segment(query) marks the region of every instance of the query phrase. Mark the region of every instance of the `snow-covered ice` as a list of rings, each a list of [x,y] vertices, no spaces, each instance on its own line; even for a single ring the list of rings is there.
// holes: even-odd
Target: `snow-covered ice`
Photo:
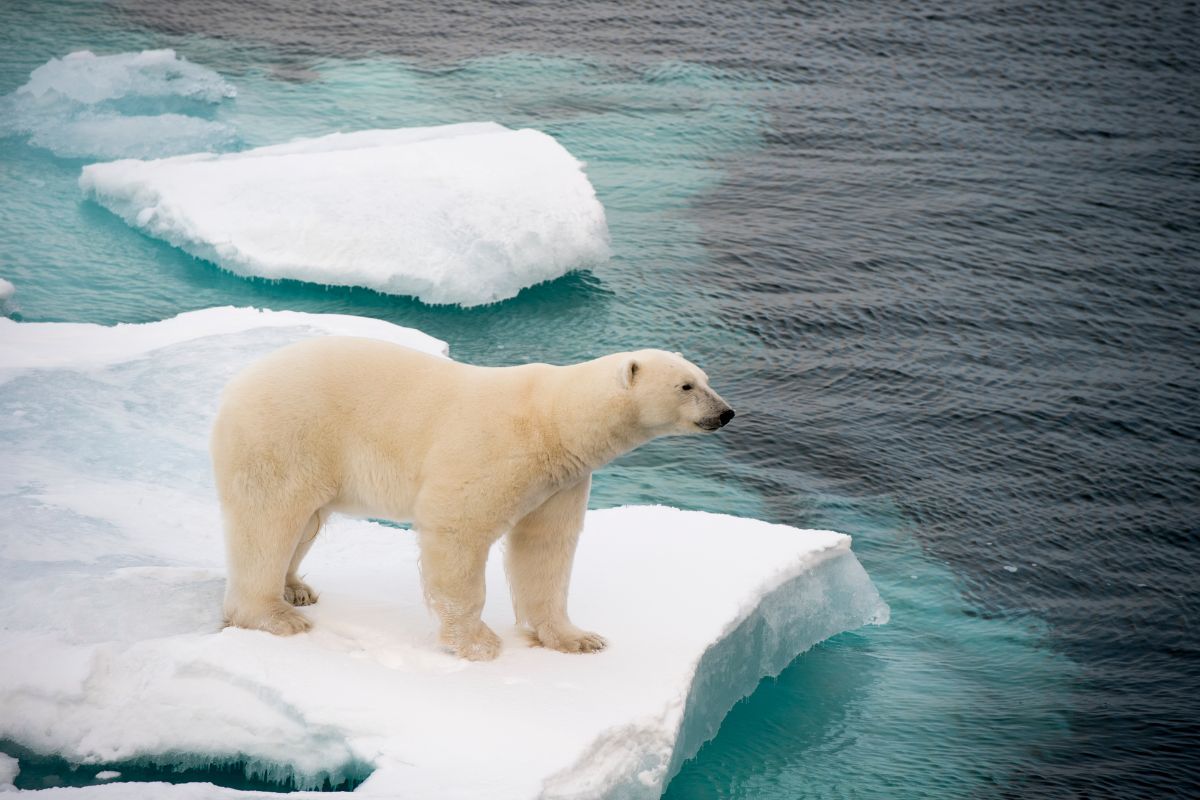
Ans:
[[[207,463],[206,438],[220,388],[235,371],[264,352],[303,337],[327,333],[377,336],[445,356],[445,344],[410,329],[353,317],[225,308],[201,311],[146,325],[32,324],[0,319],[0,652],[0,738],[80,763],[115,764],[139,759],[191,766],[242,759],[264,773],[310,785],[374,769],[357,791],[362,796],[428,798],[657,797],[681,763],[713,735],[730,706],[812,644],[846,629],[887,619],[887,609],[841,534],[661,507],[629,507],[589,512],[572,583],[571,604],[574,621],[607,635],[610,649],[595,655],[569,655],[528,647],[514,626],[498,557],[491,560],[485,620],[504,638],[505,650],[494,663],[465,663],[438,649],[435,622],[423,609],[412,533],[373,522],[335,518],[306,561],[307,579],[322,592],[312,633],[288,638],[219,626],[223,572],[219,514]],[[149,798],[245,796],[233,790],[203,785],[133,784],[118,779],[81,790],[50,789],[46,796]],[[10,763],[0,757],[0,785]]]
[[[166,49],[98,56],[89,51],[78,51],[34,69],[28,82],[0,100],[0,135],[29,135],[29,143],[64,157],[103,159],[160,156],[225,147],[236,141],[233,127],[204,117],[212,106],[235,95],[235,88],[212,70],[177,57],[173,50]]]
[[[222,155],[200,154],[148,161],[128,160],[85,166],[79,182],[85,193],[141,230],[240,275],[370,288],[385,293],[413,296],[432,304],[478,305],[510,298],[522,289],[604,261],[610,255],[604,210],[578,161],[552,137],[536,130],[510,130],[492,122],[338,134]]]

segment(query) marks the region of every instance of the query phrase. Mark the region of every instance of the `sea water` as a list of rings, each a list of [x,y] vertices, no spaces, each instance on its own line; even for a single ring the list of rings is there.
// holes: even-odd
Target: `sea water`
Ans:
[[[449,342],[454,357],[478,363],[565,362],[641,345],[678,349],[702,365],[739,415],[719,437],[646,446],[598,475],[591,504],[661,503],[845,531],[892,610],[891,624],[837,637],[808,652],[738,707],[668,789],[668,797],[1159,795],[1170,789],[1197,791],[1197,604],[1198,360],[1197,21],[1187,4],[1123,7],[1085,2],[1046,6],[815,3],[798,10],[752,3],[673,3],[648,13],[616,2],[551,8],[498,5],[395,10],[381,4],[180,2],[12,3],[0,6],[0,95],[15,92],[40,65],[83,49],[105,56],[164,48],[217,73],[237,91],[217,99],[127,97],[106,110],[128,118],[173,112],[194,119],[216,149],[239,149],[339,131],[486,120],[547,131],[582,161],[607,213],[614,255],[607,264],[526,290],[510,302],[464,310],[359,290],[240,278],[139,233],[80,195],[76,179],[88,160],[18,130],[0,139],[0,277],[14,284],[3,311],[33,321],[143,322],[210,305],[247,305],[368,315],[419,328]]]

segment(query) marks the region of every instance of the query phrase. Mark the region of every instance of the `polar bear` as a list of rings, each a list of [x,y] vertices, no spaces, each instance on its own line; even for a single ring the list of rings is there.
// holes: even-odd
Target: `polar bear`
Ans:
[[[286,635],[308,630],[311,622],[293,607],[316,603],[317,593],[300,579],[297,569],[332,511],[412,523],[417,534],[425,599],[440,622],[440,642],[463,659],[486,660],[497,657],[501,640],[480,618],[485,596],[485,565],[491,545],[506,535],[505,564],[516,618],[536,644],[567,652],[593,652],[606,646],[602,636],[574,627],[567,615],[568,582],[587,504],[592,472],[616,457],[658,436],[712,432],[728,423],[735,411],[709,387],[707,375],[680,355],[652,349],[614,354],[566,367],[538,364],[493,368],[468,365],[378,340],[330,335],[285,347],[244,369],[226,386],[212,432],[211,451],[225,529],[228,571],[224,610],[226,624]]]

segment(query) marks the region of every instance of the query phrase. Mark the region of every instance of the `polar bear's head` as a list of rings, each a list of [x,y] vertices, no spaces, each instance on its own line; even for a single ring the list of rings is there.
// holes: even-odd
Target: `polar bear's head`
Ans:
[[[644,350],[625,354],[619,359],[621,387],[634,402],[640,425],[652,436],[712,432],[724,426],[734,417],[735,411],[709,386],[707,374],[679,354],[656,350]]]

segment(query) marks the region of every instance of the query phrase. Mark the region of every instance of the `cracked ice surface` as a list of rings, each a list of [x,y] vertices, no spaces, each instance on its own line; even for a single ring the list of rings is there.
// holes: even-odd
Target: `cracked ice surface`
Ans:
[[[527,647],[514,626],[498,557],[491,560],[485,620],[505,639],[502,657],[491,663],[465,663],[437,649],[434,622],[423,609],[412,533],[370,522],[334,518],[306,561],[307,579],[322,592],[311,633],[289,638],[219,626],[223,571],[219,515],[206,456],[206,437],[221,386],[237,369],[264,352],[303,337],[327,333],[376,336],[445,355],[445,344],[417,332],[366,318],[211,308],[149,325],[24,324],[0,319],[0,672],[0,738],[77,762],[104,763],[142,758],[184,765],[240,759],[272,774],[312,786],[365,762],[376,770],[356,791],[363,796],[431,798],[657,797],[680,764],[712,736],[731,705],[809,646],[843,630],[886,619],[887,611],[843,535],[664,507],[630,507],[589,512],[572,582],[571,607],[576,623],[607,635],[611,648],[594,656],[567,655]],[[48,794],[148,798],[236,796],[247,794],[205,785],[135,784],[120,781]]]
[[[85,193],[139,229],[240,275],[370,288],[384,293],[413,296],[432,304],[480,305],[513,297],[523,288],[601,263],[609,257],[608,230],[603,209],[579,162],[548,134],[533,130],[510,130],[493,122],[338,134],[222,155],[199,154],[147,161],[126,160],[85,166],[79,182]]]

